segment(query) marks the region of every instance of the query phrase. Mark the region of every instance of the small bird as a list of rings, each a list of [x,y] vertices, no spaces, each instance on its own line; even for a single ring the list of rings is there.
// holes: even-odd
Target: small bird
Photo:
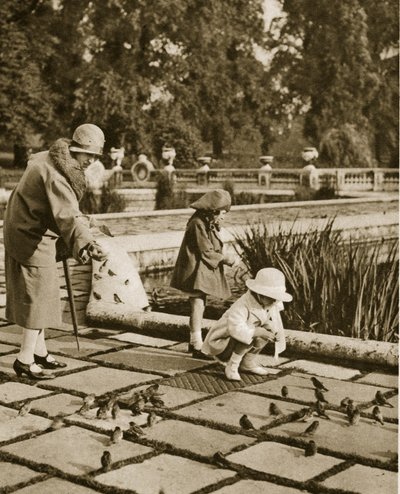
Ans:
[[[355,408],[351,416],[350,418],[349,416],[349,425],[358,425],[358,424],[360,420],[360,411],[357,409],[359,408]]]
[[[300,434],[300,436],[309,436],[314,435],[319,426],[319,422],[320,421],[316,420],[312,422],[310,426],[307,427],[305,431]]]
[[[95,273],[93,273],[93,276],[95,280],[100,280],[102,278],[99,274]]]
[[[115,303],[124,303],[116,293],[115,292],[113,296]]]
[[[108,271],[108,275],[111,276],[109,277],[116,276],[116,273],[110,269]]]
[[[331,420],[329,416],[327,415],[325,410],[325,406],[323,402],[317,401],[315,406],[315,410],[318,416],[321,417]]]
[[[306,446],[305,449],[305,457],[314,456],[317,454],[317,446],[315,442],[316,441],[310,440]]]
[[[114,236],[111,232],[107,225],[103,224],[102,224],[98,226],[98,229],[104,234],[111,237],[115,237]]]
[[[160,393],[159,390],[160,385],[157,383],[151,385],[144,390],[141,391],[141,395],[146,399],[146,398],[150,398],[152,396],[161,396],[165,393]]]
[[[287,397],[289,395],[289,391],[287,386],[282,386],[281,391],[281,396],[283,397]]]
[[[106,266],[106,265],[108,261],[108,259],[107,259],[100,265],[99,270],[99,272],[102,272]]]
[[[20,408],[18,412],[18,416],[22,417],[28,415],[31,409],[32,402],[29,400],[30,401],[26,401]]]
[[[93,290],[93,295],[96,300],[101,300],[102,296],[101,298],[101,295],[94,291]]]
[[[50,426],[50,430],[58,430],[62,428],[65,424],[64,419],[62,415],[57,415],[53,420]]]
[[[298,416],[297,420],[301,420],[303,422],[308,422],[311,420],[314,411],[313,408],[309,408],[301,410],[301,414]]]
[[[115,420],[119,417],[120,413],[120,408],[118,404],[118,402],[115,402],[113,406],[112,405],[111,414],[113,419]]]
[[[78,411],[78,412],[80,415],[84,415],[90,411],[90,406],[84,403],[80,408]]]
[[[341,408],[346,409],[349,401],[350,401],[350,398],[349,397],[345,397],[345,398],[341,400],[340,405]]]
[[[107,450],[103,452],[101,459],[101,463],[102,467],[105,472],[109,471],[112,460],[111,459],[111,453]]]
[[[372,414],[376,422],[378,422],[382,425],[384,425],[384,422],[382,413],[379,407],[377,406],[375,406],[372,411]]]
[[[165,407],[165,403],[162,398],[161,398],[157,396],[151,396],[149,401],[150,401],[152,405],[159,408],[163,408]]]
[[[386,400],[386,399],[383,394],[379,389],[376,393],[375,398],[375,400],[374,400],[377,405],[383,406],[387,406],[391,408],[394,408],[394,406]]]
[[[150,411],[147,418],[147,425],[148,427],[152,427],[157,420],[157,416],[154,411]]]
[[[111,438],[111,443],[116,444],[120,442],[122,440],[123,436],[123,432],[121,428],[117,426],[112,433]]]
[[[97,411],[96,416],[99,419],[106,419],[108,415],[108,409],[106,405],[102,405],[104,406],[99,407]]]
[[[283,413],[277,405],[273,402],[271,402],[269,408],[269,413],[272,415],[276,416],[283,415]]]
[[[112,394],[107,400],[107,401],[104,405],[108,412],[112,412],[111,411],[113,407],[117,401],[118,397],[116,394]]]
[[[130,426],[128,431],[137,437],[145,434],[145,431],[138,425],[134,422],[132,421],[133,422],[129,422],[129,426]]]
[[[251,422],[246,414],[245,414],[240,418],[239,423],[242,429],[249,430],[253,429],[254,430],[255,428]]]
[[[325,397],[323,392],[319,389],[316,388],[314,391],[315,396],[317,400],[321,402],[328,403],[328,402]]]
[[[124,282],[125,285],[129,285],[130,281],[129,279],[126,279]]]
[[[351,418],[356,408],[352,399],[349,399],[347,405],[346,409],[346,413],[349,419]]]
[[[329,391],[324,385],[324,384],[315,377],[311,377],[311,380],[315,388],[324,391]]]
[[[221,451],[217,451],[213,456],[213,459],[218,463],[226,464],[227,461],[225,456]]]
[[[92,393],[93,394],[89,394],[84,397],[83,402],[85,404],[91,406],[95,403],[96,395]]]

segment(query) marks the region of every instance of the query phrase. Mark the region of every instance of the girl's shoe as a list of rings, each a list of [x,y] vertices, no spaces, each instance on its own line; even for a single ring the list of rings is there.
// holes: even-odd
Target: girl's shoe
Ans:
[[[55,376],[51,374],[45,374],[43,371],[39,372],[30,369],[35,364],[34,362],[30,364],[25,364],[16,359],[13,364],[13,368],[18,377],[24,374],[33,379],[42,380],[53,379]]]
[[[206,360],[212,360],[214,359],[210,356],[204,353],[200,350],[195,349],[194,346],[189,343],[188,348],[189,353],[192,353],[192,357],[197,359]]]
[[[57,360],[49,361],[47,360],[49,355],[48,353],[45,357],[37,356],[39,355],[34,355],[34,360],[37,365],[39,365],[45,369],[50,369],[54,370],[55,369],[59,369],[67,367],[66,363],[55,361]]]
[[[225,370],[225,376],[226,376],[228,380],[235,381],[241,381],[241,379],[240,374],[239,374],[237,365],[233,364],[229,361],[226,365]]]
[[[240,365],[240,370],[262,376],[270,375],[270,371],[266,368],[260,365],[257,361],[257,354],[251,354],[249,353],[244,356],[242,361]]]

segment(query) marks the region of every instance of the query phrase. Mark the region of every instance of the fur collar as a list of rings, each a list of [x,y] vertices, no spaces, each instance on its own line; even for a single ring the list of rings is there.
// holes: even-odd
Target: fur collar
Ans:
[[[52,163],[59,173],[61,173],[67,180],[77,196],[78,201],[81,199],[86,188],[86,181],[84,172],[77,160],[72,157],[69,148],[71,141],[65,138],[56,140],[49,150],[49,157]]]

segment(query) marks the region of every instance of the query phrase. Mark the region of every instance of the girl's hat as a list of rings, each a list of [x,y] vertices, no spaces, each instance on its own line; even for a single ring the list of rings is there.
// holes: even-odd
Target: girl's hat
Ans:
[[[220,189],[216,189],[206,193],[196,201],[190,205],[191,208],[199,210],[199,209],[211,211],[214,210],[224,210],[229,211],[231,206],[231,198],[230,194],[226,190]]]
[[[246,280],[246,286],[252,291],[279,301],[288,302],[292,301],[293,297],[288,293],[286,293],[285,279],[284,275],[280,270],[273,268],[265,268],[258,271],[255,279],[250,279]]]

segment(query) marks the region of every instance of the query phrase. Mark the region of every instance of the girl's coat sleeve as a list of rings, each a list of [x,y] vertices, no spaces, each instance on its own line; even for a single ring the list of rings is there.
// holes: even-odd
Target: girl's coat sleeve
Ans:
[[[247,344],[251,344],[254,337],[254,327],[248,323],[248,318],[249,312],[247,307],[243,305],[231,308],[231,309],[228,315],[228,331],[230,336],[236,340],[242,343]]]

